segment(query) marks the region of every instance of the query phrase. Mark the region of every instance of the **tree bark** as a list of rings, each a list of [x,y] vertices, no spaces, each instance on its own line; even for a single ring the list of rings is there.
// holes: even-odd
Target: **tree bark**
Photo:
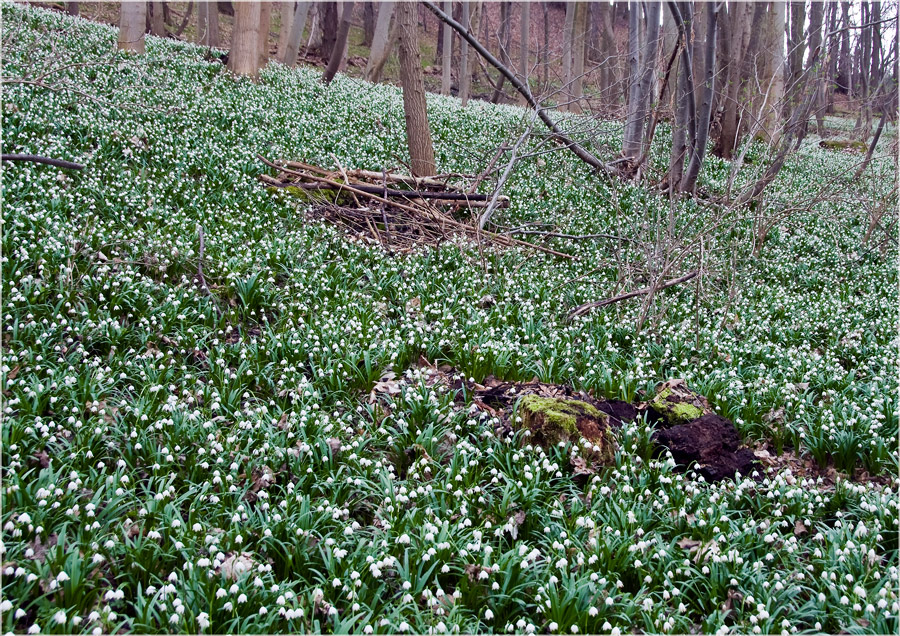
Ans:
[[[393,38],[391,32],[391,21],[395,7],[395,2],[390,1],[379,4],[373,41],[365,72],[366,79],[371,82],[379,82],[383,68],[390,54]]]
[[[469,98],[470,80],[468,53],[469,46],[467,41],[463,39],[460,45],[459,66],[458,79],[459,77],[459,96],[463,107],[466,106]],[[471,29],[470,18],[470,4],[467,0],[463,0],[462,5],[461,18],[461,22],[467,31]]]
[[[408,145],[410,156],[412,175],[417,176],[431,175],[436,173],[434,153],[427,115],[427,106],[418,41],[418,23],[416,13],[416,5],[404,2],[397,5],[399,45],[400,71]]]
[[[804,29],[806,17],[806,5],[805,0],[790,0],[790,29],[787,54],[789,74],[787,92],[789,98],[785,108],[792,108],[798,97],[796,88],[803,71],[803,62],[805,54],[806,42],[804,35]]]
[[[267,65],[269,57],[269,34],[271,23],[271,16],[272,2],[267,0],[260,2],[260,15],[259,38],[258,50],[259,52],[259,68],[263,68]]]
[[[755,10],[754,5],[749,3],[736,3],[728,6],[727,11],[720,17],[721,39],[723,58],[719,59],[718,68],[724,69],[725,75],[724,85],[720,87],[722,113],[720,130],[713,149],[713,154],[730,160],[737,143],[740,105],[741,72],[743,68],[743,56],[750,43],[751,19]]]
[[[277,47],[277,57],[279,61],[283,62],[290,37],[291,27],[296,7],[296,2],[292,0],[279,2],[280,14],[279,35]]]
[[[363,46],[371,48],[374,37],[375,25],[375,2],[364,2],[363,23],[364,34],[363,41]]]
[[[703,83],[703,97],[697,113],[696,132],[696,138],[692,148],[691,157],[682,182],[681,190],[685,192],[696,193],[696,185],[705,155],[708,137],[713,96],[715,88],[717,19],[718,15],[718,4],[714,2],[705,4],[706,12],[706,36],[704,62],[705,79]]]
[[[617,71],[618,55],[614,31],[614,7],[606,3],[601,3],[599,5],[602,20],[601,29],[601,94],[607,107],[611,107],[615,101],[614,88],[619,82]]]
[[[163,2],[160,0],[153,0],[148,3],[150,12],[151,22],[151,27],[150,31],[152,35],[159,37],[166,37],[167,33],[165,26],[163,6]]]
[[[653,78],[655,73],[658,55],[660,10],[661,6],[658,2],[646,2],[644,6],[645,15],[642,21],[640,8],[636,5],[632,9],[629,22],[629,62],[631,71],[628,110],[623,143],[623,155],[635,160],[643,156],[645,139],[644,130],[650,111],[654,90]]]
[[[498,36],[498,40],[500,59],[503,64],[509,66],[511,58],[510,55],[510,22],[511,12],[510,7],[511,3],[507,1],[500,2],[500,30]],[[498,103],[503,93],[503,88],[505,81],[505,77],[501,76],[495,87],[494,93],[491,98],[491,103]]]
[[[530,71],[529,51],[530,35],[530,3],[523,1],[520,5],[520,40],[519,63],[519,72],[522,77],[523,82],[528,83],[528,79]],[[527,103],[524,97],[520,95],[520,104],[525,104]],[[448,24],[445,28],[449,29]]]
[[[339,18],[338,2],[329,1],[320,5],[322,40],[319,51],[320,57],[330,61],[337,37]]]
[[[442,58],[442,79],[441,94],[446,95],[450,95],[451,91],[452,75],[452,29],[448,24],[444,24],[441,30],[443,43]],[[452,14],[452,0],[444,0],[444,11],[449,14]]]
[[[549,50],[550,46],[549,41],[549,15],[550,3],[546,1],[541,3],[543,16],[543,37],[542,60],[542,70],[543,74],[542,83],[544,90],[547,90],[549,83]]]
[[[291,27],[287,41],[286,47],[282,61],[286,66],[294,66],[297,61],[303,33],[306,24],[310,6],[310,2],[296,2],[294,12],[291,21]]]
[[[572,99],[572,68],[575,30],[575,17],[576,3],[568,1],[565,5],[566,9],[563,36],[563,69],[564,85],[561,95],[564,106],[563,110],[568,110],[570,104]]]
[[[781,119],[780,113],[785,93],[785,55],[784,40],[786,17],[786,3],[782,0],[777,0],[769,4],[769,11],[764,30],[765,71],[763,87],[766,91],[766,96],[762,103],[762,107],[758,116],[763,123],[762,129],[765,138],[770,141],[775,140],[779,134]]]
[[[572,88],[572,101],[569,107],[569,112],[582,113],[581,101],[583,97],[586,47],[588,32],[588,5],[584,2],[577,2],[575,11],[572,70],[573,75]],[[660,5],[655,3],[657,7]]]
[[[260,55],[259,54],[260,30],[261,7],[259,2],[237,2],[234,6],[234,25],[232,33],[232,44],[228,60],[229,68],[233,73],[250,77],[255,80],[258,76]]]
[[[73,1],[67,1],[65,3],[67,14],[73,16],[78,16],[80,11],[79,2]]]
[[[840,48],[838,66],[837,82],[838,91],[846,94],[850,94],[850,23],[849,16],[850,2],[840,2],[841,14],[841,23],[842,31],[840,35]]]
[[[347,48],[349,31],[351,24],[354,2],[343,2],[343,9],[339,26],[332,49],[332,53],[327,67],[322,80],[327,84],[331,82],[343,62]]]
[[[141,1],[137,2],[125,2],[120,5],[118,44],[118,50],[142,54],[145,52],[146,2]]]

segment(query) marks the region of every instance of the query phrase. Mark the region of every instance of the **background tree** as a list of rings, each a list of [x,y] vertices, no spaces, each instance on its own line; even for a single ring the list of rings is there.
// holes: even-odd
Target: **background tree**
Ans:
[[[233,73],[250,77],[256,80],[258,76],[260,57],[259,49],[260,37],[261,4],[257,2],[239,2],[234,4],[234,24],[232,32],[232,43],[228,61],[229,68]]]
[[[421,64],[418,37],[418,24],[416,6],[412,3],[400,2],[397,7],[400,73],[403,96],[408,148],[410,155],[412,173],[416,176],[434,175],[436,171],[433,145],[427,115],[427,104]]]
[[[162,0],[153,0],[148,3],[150,22],[150,33],[155,36],[161,37],[165,37],[167,34],[164,17],[163,4]]]
[[[389,57],[394,37],[391,33],[391,25],[396,2],[390,1],[379,3],[372,46],[365,71],[365,78],[370,82],[379,82],[384,65]]]
[[[520,3],[520,40],[519,63],[519,71],[524,82],[528,82],[528,78],[530,71],[529,46],[530,42],[530,10],[531,4],[527,2]],[[520,104],[527,104],[525,98],[520,96]],[[450,32],[449,24],[444,27]]]
[[[451,89],[452,55],[453,51],[452,40],[452,30],[449,25],[445,24],[441,30],[443,47],[441,52],[442,58],[442,79],[441,94],[446,95],[450,95]],[[443,7],[445,12],[452,14],[452,0],[444,0]]]
[[[348,37],[351,24],[354,2],[344,2],[338,29],[332,49],[331,55],[323,77],[324,83],[330,83],[344,61],[348,42]]]
[[[145,53],[146,10],[147,6],[144,1],[137,2],[125,2],[120,5],[118,45],[119,50],[136,53]]]
[[[310,6],[310,2],[296,2],[291,20],[291,26],[286,43],[286,47],[281,61],[288,66],[292,66],[296,64],[303,34],[306,24]]]

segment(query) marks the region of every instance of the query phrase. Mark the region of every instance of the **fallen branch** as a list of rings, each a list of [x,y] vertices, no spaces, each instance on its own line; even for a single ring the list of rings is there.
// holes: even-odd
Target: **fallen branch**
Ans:
[[[552,238],[560,238],[572,240],[583,240],[606,239],[619,241],[637,243],[634,239],[608,234],[601,233],[580,235],[575,235],[553,232],[549,232],[534,230],[512,230],[503,233],[508,236],[515,235],[531,235]]]
[[[84,165],[63,160],[34,155],[18,154],[2,154],[2,161],[12,161],[38,163],[66,169],[71,169],[80,170],[85,168]]]
[[[653,291],[659,291],[685,282],[693,278],[698,275],[699,270],[695,270],[676,279],[671,279],[657,286],[646,287],[638,290],[599,301],[595,301],[583,304],[576,307],[570,311],[567,317],[570,320],[574,318],[585,314],[592,310],[620,302],[635,297],[645,295]]]
[[[434,13],[438,19],[451,27],[487,61],[499,71],[525,99],[529,106],[534,109],[541,120],[550,130],[554,138],[570,150],[583,161],[592,167],[608,175],[616,172],[610,165],[606,164],[564,133],[560,129],[547,113],[547,109],[538,104],[529,87],[520,80],[513,72],[497,59],[461,24],[445,13],[435,3],[428,1],[423,1],[424,6]]]
[[[377,194],[364,191],[356,186],[337,182],[330,179],[288,169],[268,160],[258,153],[258,158],[266,165],[287,174],[292,174],[318,183],[327,184],[339,192],[344,191],[403,210],[417,217],[425,219],[442,226],[448,226],[456,230],[470,234],[474,233],[475,229],[450,217],[420,207],[418,208],[385,198]],[[526,247],[571,260],[578,260],[574,256],[544,247],[491,232],[481,232],[486,236],[498,243],[508,246],[517,246]],[[383,188],[376,188],[379,192],[383,192]],[[403,190],[404,195],[408,194]]]

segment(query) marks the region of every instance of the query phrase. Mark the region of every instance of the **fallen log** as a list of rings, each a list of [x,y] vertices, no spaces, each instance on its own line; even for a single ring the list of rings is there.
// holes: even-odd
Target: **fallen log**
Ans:
[[[43,164],[61,168],[79,170],[84,169],[84,165],[63,160],[35,155],[19,154],[3,154],[0,158],[3,161],[10,161],[27,162]]]

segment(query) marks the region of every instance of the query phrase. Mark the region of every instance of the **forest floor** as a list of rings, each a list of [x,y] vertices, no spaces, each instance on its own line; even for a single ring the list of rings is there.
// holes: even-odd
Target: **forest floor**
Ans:
[[[288,158],[330,168],[401,169],[407,160],[401,92],[341,75],[325,87],[316,68],[269,65],[257,83],[231,77],[213,53],[186,43],[149,38],[143,57],[115,54],[115,29],[40,9],[3,4],[3,152],[40,154],[83,163],[81,172],[16,162],[3,165],[2,630],[33,633],[518,632],[896,633],[898,629],[898,259],[893,125],[863,178],[852,179],[860,153],[821,149],[815,135],[805,141],[752,212],[721,203],[765,167],[765,148],[754,143],[730,187],[731,163],[712,157],[702,171],[699,198],[672,202],[648,185],[605,180],[536,131],[503,190],[512,203],[494,217],[496,231],[522,226],[627,239],[522,236],[576,259],[466,239],[390,252],[375,240],[309,217],[295,199],[268,192],[257,176],[274,173],[256,157]],[[751,474],[709,483],[655,448],[655,423],[644,416],[608,429],[615,450],[605,467],[588,466],[581,440],[543,446],[520,430],[515,399],[502,414],[478,395],[501,382],[542,382],[569,392],[641,404],[660,382],[678,378],[707,398],[711,411],[729,420],[761,465]],[[427,96],[439,172],[479,174],[502,144],[521,136],[530,114],[518,107]],[[666,265],[673,277],[699,268],[703,274],[657,294],[651,305],[636,297],[568,320],[572,307],[647,285]],[[620,123],[558,114],[560,125],[605,159],[620,151]],[[645,183],[658,181],[668,158],[669,130],[661,125]],[[861,239],[883,203],[883,213],[866,245]],[[835,131],[853,123],[831,118]],[[491,192],[495,174],[478,191]]]

